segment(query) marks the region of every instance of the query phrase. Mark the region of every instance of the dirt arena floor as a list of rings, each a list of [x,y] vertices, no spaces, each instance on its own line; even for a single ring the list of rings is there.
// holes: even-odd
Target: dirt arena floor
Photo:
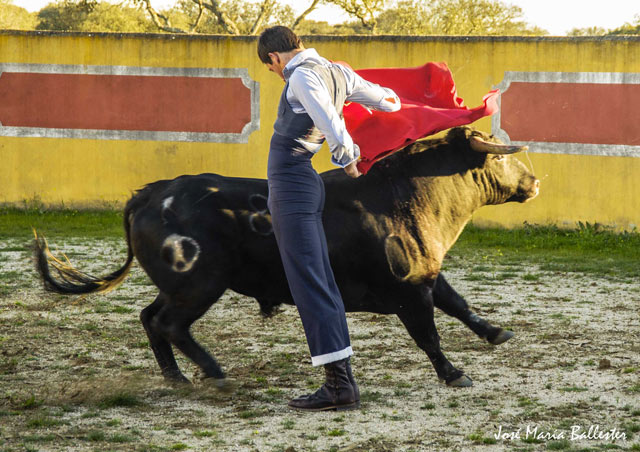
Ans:
[[[43,292],[24,242],[0,239],[0,451],[257,451],[264,452],[351,451],[445,451],[640,450],[640,280],[604,277],[576,273],[550,272],[495,256],[448,257],[444,274],[481,317],[515,332],[514,338],[499,346],[489,345],[456,320],[437,311],[436,320],[445,354],[474,380],[473,388],[449,388],[439,382],[425,354],[419,350],[397,318],[367,313],[348,314],[352,337],[354,373],[362,391],[362,409],[350,412],[300,413],[287,409],[287,400],[317,387],[322,381],[321,369],[312,368],[299,317],[294,307],[285,307],[274,318],[262,319],[256,301],[229,291],[193,328],[194,337],[216,356],[234,384],[224,393],[201,382],[197,368],[178,353],[178,361],[185,374],[194,381],[193,387],[172,387],[163,382],[137,315],[156,295],[156,290],[137,266],[122,288],[107,295],[73,299]],[[102,276],[120,266],[126,256],[122,241],[69,240],[56,240],[51,249],[63,250],[79,268]]]

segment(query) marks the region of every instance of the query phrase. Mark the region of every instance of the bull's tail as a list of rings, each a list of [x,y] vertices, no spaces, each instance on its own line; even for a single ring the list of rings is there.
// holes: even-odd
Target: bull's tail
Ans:
[[[125,212],[124,223],[128,247],[128,256],[124,266],[104,277],[96,277],[73,268],[68,258],[64,255],[64,261],[56,257],[52,254],[44,237],[40,237],[34,229],[36,267],[41,276],[46,290],[62,294],[76,294],[105,293],[115,289],[127,278],[134,256],[130,240],[130,225],[128,212]]]

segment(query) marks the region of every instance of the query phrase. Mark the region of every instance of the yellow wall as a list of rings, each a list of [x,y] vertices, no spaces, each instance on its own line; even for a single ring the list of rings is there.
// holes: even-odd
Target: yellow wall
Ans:
[[[20,63],[160,67],[196,67],[247,68],[250,76],[260,85],[260,129],[250,136],[248,143],[211,143],[0,137],[0,202],[16,203],[36,197],[49,204],[83,205],[126,200],[135,189],[148,182],[187,173],[214,172],[231,176],[266,177],[268,146],[282,82],[266,70],[257,58],[255,38],[169,36],[165,35],[78,34],[50,34],[2,32],[0,36],[0,63]],[[303,40],[308,47],[314,47],[326,58],[347,61],[355,68],[393,66],[417,66],[429,61],[446,61],[454,74],[459,94],[468,106],[476,106],[487,91],[501,82],[506,71],[589,72],[621,72],[640,73],[640,39],[498,38],[346,38],[310,37]],[[573,224],[577,221],[601,222],[627,228],[640,224],[640,158],[528,153],[536,174],[542,181],[540,197],[527,204],[483,208],[474,219],[478,222],[517,225],[523,222]],[[326,148],[313,161],[319,171],[332,168]],[[474,124],[480,129],[491,131],[490,119],[486,118]],[[520,159],[529,164],[524,154]]]

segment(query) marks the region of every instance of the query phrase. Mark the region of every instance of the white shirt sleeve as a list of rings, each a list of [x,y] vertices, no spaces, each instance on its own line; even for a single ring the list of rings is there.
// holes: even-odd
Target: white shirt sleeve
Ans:
[[[337,112],[326,86],[318,74],[307,68],[300,67],[295,70],[289,80],[289,89],[294,98],[302,105],[305,111],[311,118],[316,126],[326,139],[332,154],[331,161],[336,165],[343,168],[357,160],[360,155],[359,147],[355,144],[346,129],[344,121]]]
[[[355,102],[375,110],[386,112],[393,112],[398,111],[401,107],[401,102],[399,98],[393,90],[381,86],[370,82],[364,79],[348,67],[338,65],[344,74],[347,82],[347,101]]]
[[[320,76],[311,69],[299,66],[292,74],[289,80],[289,92],[286,97],[292,103],[292,107],[296,113],[302,113],[293,104],[299,103],[314,122],[316,126],[326,139],[332,154],[331,160],[333,164],[343,168],[357,160],[360,155],[360,149],[353,141],[346,129],[345,123],[336,110],[328,90]],[[365,80],[348,67],[337,65],[345,74],[347,101],[358,103],[372,109],[387,112],[398,111],[401,107],[400,99],[393,90],[378,85]]]

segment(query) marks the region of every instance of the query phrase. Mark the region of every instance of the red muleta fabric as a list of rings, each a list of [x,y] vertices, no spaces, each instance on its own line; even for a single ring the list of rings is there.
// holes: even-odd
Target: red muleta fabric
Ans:
[[[483,97],[483,104],[471,109],[463,105],[463,99],[458,96],[451,72],[446,64],[430,62],[421,67],[409,68],[381,68],[356,70],[358,74],[368,81],[393,89],[400,98],[402,105],[399,111],[391,113],[371,111],[356,103],[346,104],[343,112],[347,129],[354,141],[360,146],[361,158],[357,166],[361,173],[366,174],[375,162],[392,153],[422,138],[452,127],[468,124],[498,111],[498,90],[491,91]]]

